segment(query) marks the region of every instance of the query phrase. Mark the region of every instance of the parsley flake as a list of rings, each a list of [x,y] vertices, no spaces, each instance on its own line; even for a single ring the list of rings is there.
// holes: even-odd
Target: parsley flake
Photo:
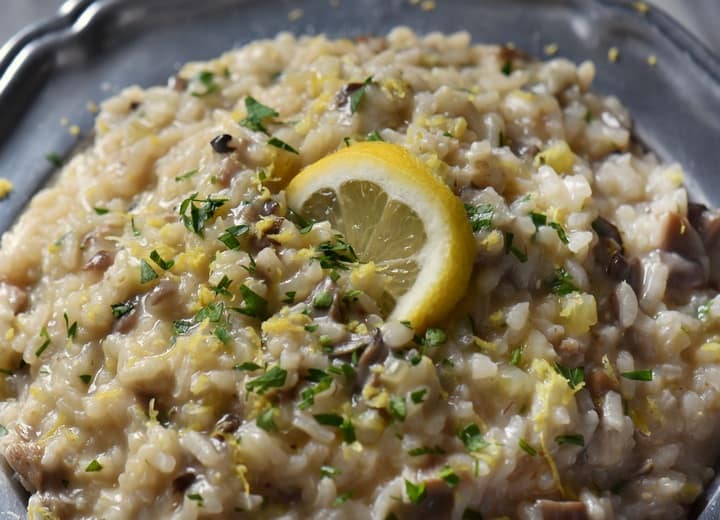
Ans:
[[[362,100],[365,94],[368,87],[373,83],[372,76],[366,78],[362,84],[355,90],[354,90],[350,96],[350,104],[351,114],[353,114],[357,111]]]
[[[343,504],[352,497],[352,492],[348,491],[348,492],[341,493],[343,494],[337,496],[333,502],[333,506],[339,506]]]
[[[243,305],[240,307],[233,307],[232,310],[248,316],[263,319],[267,314],[268,301],[243,284],[239,288],[243,301]]]
[[[630,380],[639,381],[645,381],[645,382],[653,380],[653,374],[652,370],[648,369],[638,370],[626,372],[621,373],[620,375],[625,378]]]
[[[277,427],[273,419],[274,413],[274,409],[271,407],[262,412],[256,419],[256,425],[262,429],[268,432],[272,432],[277,431]]]
[[[146,260],[142,259],[140,263],[140,283],[144,284],[154,280],[158,278],[158,274],[150,265]]]
[[[256,371],[261,369],[262,367],[259,365],[255,363],[251,362],[243,362],[245,363],[238,364],[233,367],[234,370],[247,371]]]
[[[367,141],[384,141],[381,136],[377,130],[373,131],[367,135]]]
[[[71,324],[69,323],[69,319],[67,313],[65,312],[64,311],[63,316],[66,326],[67,335],[68,339],[74,339],[76,335],[77,331],[77,323],[76,321]]]
[[[213,218],[218,209],[224,205],[228,199],[216,198],[208,197],[204,199],[199,199],[197,191],[182,202],[179,211],[182,221],[186,228],[203,237],[203,231],[208,221]]]
[[[264,374],[250,381],[246,385],[246,389],[251,392],[255,392],[261,395],[273,388],[279,388],[285,385],[287,375],[287,371],[278,366],[274,366]]]
[[[90,374],[81,374],[83,375],[79,375],[80,380],[85,384],[87,385],[91,383],[92,377]]]
[[[247,233],[249,229],[249,225],[242,224],[228,227],[222,234],[218,236],[218,240],[225,244],[228,248],[232,250],[236,250],[240,248],[240,244],[238,237]]]
[[[317,294],[313,299],[313,306],[318,309],[326,309],[331,306],[333,301],[333,294],[327,291],[324,291]]]
[[[472,422],[457,432],[457,436],[463,443],[468,451],[473,452],[484,448],[488,446],[488,442],[484,440],[483,436],[478,426],[473,423]]]
[[[416,404],[420,404],[424,402],[425,397],[427,393],[427,389],[423,388],[412,392],[410,394],[412,402]]]
[[[289,291],[285,293],[285,297],[282,301],[282,303],[289,305],[290,305],[294,304],[294,300],[296,293],[296,291]]]
[[[579,385],[585,380],[583,367],[569,368],[554,362],[554,369],[567,380],[569,387],[573,389]]]
[[[452,467],[446,464],[441,470],[439,474],[440,478],[446,483],[448,487],[452,488],[456,486],[460,482],[460,478],[454,471]]]
[[[46,160],[53,166],[57,168],[61,167],[63,163],[63,161],[60,155],[56,153],[48,153],[46,156]]]
[[[87,466],[85,469],[86,472],[98,472],[102,470],[103,466],[95,459],[93,459]]]
[[[555,294],[562,296],[579,291],[578,287],[574,283],[572,276],[562,267],[556,270],[555,276],[551,282],[551,291]]]
[[[536,456],[537,454],[537,450],[530,445],[527,441],[523,439],[519,439],[518,442],[518,446],[529,455],[532,456]]]
[[[135,304],[129,302],[124,303],[112,304],[111,307],[113,316],[117,319],[131,312],[135,308]]]
[[[247,117],[240,121],[240,125],[253,131],[262,132],[268,135],[268,132],[264,125],[264,120],[276,117],[279,115],[277,111],[259,102],[250,96],[247,96],[244,101],[247,113]]]
[[[581,434],[568,434],[564,435],[560,435],[555,437],[555,442],[559,445],[569,445],[584,446],[585,444],[584,436]]]
[[[106,208],[98,207],[94,207],[93,209],[96,214],[99,215],[104,215],[108,213],[109,213],[110,210]]]
[[[157,265],[164,270],[168,270],[172,268],[175,263],[175,261],[171,259],[169,260],[164,260],[156,250],[153,250],[150,254],[150,259]]]
[[[51,342],[49,334],[46,327],[43,326],[40,333],[40,337],[45,339],[40,346],[35,352],[35,357],[40,357],[43,352],[47,349]]]
[[[272,146],[277,148],[294,154],[299,155],[299,152],[289,144],[275,137],[271,137],[268,141],[268,145]]]
[[[415,484],[407,479],[403,479],[405,480],[405,487],[406,493],[411,503],[415,504],[419,504],[426,496],[426,486],[424,481],[419,484]]]
[[[490,228],[492,225],[492,221],[494,217],[494,207],[489,204],[483,204],[476,206],[466,204],[464,207],[472,228],[473,232],[478,232]]]
[[[201,71],[193,77],[193,81],[200,86],[200,89],[194,90],[190,92],[193,97],[202,97],[217,91],[219,89],[219,85],[215,81],[215,75],[212,71]]]
[[[388,410],[391,416],[396,420],[402,422],[406,419],[407,413],[407,408],[405,399],[401,397],[397,396],[392,396],[389,401],[388,406]]]
[[[186,172],[180,175],[175,177],[175,181],[178,182],[189,179],[191,177],[200,172],[199,171],[198,169],[194,169]]]
[[[448,337],[443,329],[430,327],[426,331],[425,335],[424,340],[427,345],[432,347],[439,346],[447,342]]]

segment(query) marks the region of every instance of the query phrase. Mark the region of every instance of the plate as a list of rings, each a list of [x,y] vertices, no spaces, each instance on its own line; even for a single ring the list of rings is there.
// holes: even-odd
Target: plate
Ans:
[[[689,174],[688,184],[694,199],[720,206],[720,175],[715,175],[720,161],[720,62],[690,34],[656,7],[643,14],[628,0],[423,0],[416,2],[405,0],[207,0],[69,0],[55,19],[27,29],[0,50],[0,176],[10,179],[16,186],[11,195],[0,203],[0,233],[8,228],[32,196],[49,178],[54,170],[45,157],[51,153],[68,156],[92,130],[93,115],[87,103],[101,101],[127,86],[163,84],[185,61],[210,59],[231,48],[260,37],[270,37],[280,31],[338,36],[386,33],[394,25],[407,25],[420,32],[469,30],[476,42],[505,44],[509,42],[542,59],[544,45],[557,43],[560,55],[577,62],[592,59],[598,68],[594,90],[617,96],[633,115],[636,137],[665,160],[680,162]],[[0,518],[25,517],[25,494],[13,480],[0,471]],[[694,515],[703,520],[720,517],[720,493],[717,481],[697,504]],[[607,57],[611,46],[619,49],[619,59],[613,64]],[[658,60],[654,66],[647,63],[651,54]]]

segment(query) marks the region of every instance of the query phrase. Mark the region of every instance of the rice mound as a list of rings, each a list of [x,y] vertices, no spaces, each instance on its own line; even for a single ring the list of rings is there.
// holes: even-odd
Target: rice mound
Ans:
[[[212,518],[498,518],[683,518],[713,474],[720,401],[720,311],[716,213],[689,201],[679,164],[663,164],[632,140],[630,116],[617,99],[590,92],[595,67],[560,58],[538,63],[512,47],[471,45],[468,33],[419,35],[399,27],[384,37],[334,40],[285,34],[252,43],[206,63],[188,63],[166,87],[129,88],[101,105],[92,146],[72,158],[52,185],[41,191],[2,242],[0,253],[0,422],[4,427],[0,450],[30,494],[30,518],[177,519]],[[325,259],[328,249],[345,244],[325,221],[309,225],[287,207],[282,188],[301,168],[346,145],[376,138],[405,146],[445,182],[465,203],[477,248],[473,277],[459,305],[437,326],[424,331],[384,318],[377,305],[386,277],[371,265]]]

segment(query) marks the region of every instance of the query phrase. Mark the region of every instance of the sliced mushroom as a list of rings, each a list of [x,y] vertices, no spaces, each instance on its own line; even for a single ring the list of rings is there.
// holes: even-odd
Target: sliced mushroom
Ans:
[[[42,489],[43,483],[43,473],[41,467],[41,460],[43,453],[43,449],[39,444],[32,442],[18,441],[9,445],[6,449],[4,454],[5,458],[12,469],[16,472],[18,479],[25,489],[31,492]]]
[[[689,290],[705,286],[709,280],[710,269],[709,260],[702,240],[697,232],[686,218],[674,212],[666,215],[662,221],[662,236],[660,246],[660,257],[662,261],[669,269],[667,284],[668,288],[673,289]]]
[[[587,520],[589,518],[585,504],[579,501],[558,501],[542,499],[536,502],[536,508],[540,511],[543,520]]]
[[[375,364],[382,363],[390,354],[390,349],[384,342],[382,338],[382,334],[379,329],[376,329],[371,342],[362,353],[358,361],[356,372],[357,375],[353,389],[357,392],[361,391],[370,373],[370,367]]]
[[[134,298],[127,302],[128,304],[132,305],[132,309],[128,312],[115,320],[113,327],[113,332],[119,332],[122,334],[126,334],[135,327],[140,315],[140,310],[137,298]]]
[[[241,420],[239,416],[235,414],[231,413],[227,413],[220,418],[216,424],[216,430],[220,432],[226,433],[230,433],[235,432],[239,428],[241,424]]]
[[[593,221],[592,226],[599,238],[598,242],[594,249],[594,259],[610,279],[617,281],[627,281],[637,293],[641,286],[641,276],[640,263],[637,258],[626,258],[622,239],[618,229],[609,221],[602,217],[598,217]]]
[[[0,282],[0,301],[4,301],[8,303],[14,314],[17,314],[24,311],[27,307],[29,300],[27,291],[12,284]]]
[[[619,389],[619,384],[617,379],[612,378],[603,368],[597,367],[587,371],[586,380],[587,386],[591,394],[595,398],[601,398],[611,390],[618,391]]]
[[[706,253],[709,259],[710,277],[710,281],[715,288],[720,288],[720,210],[715,209],[711,210],[702,204],[692,203],[688,203],[688,219],[692,226],[698,233],[704,245]]]
[[[179,493],[184,493],[195,481],[197,477],[194,471],[191,469],[180,474],[173,480],[172,484],[173,490]]]
[[[400,518],[436,519],[443,518],[450,518],[454,505],[454,496],[453,492],[443,480],[436,478],[425,481],[425,498],[417,504],[402,504],[395,507],[392,511]]]
[[[178,288],[175,282],[163,278],[146,297],[145,302],[146,309],[154,314],[168,319],[172,319],[180,317],[184,310],[182,305],[178,304]]]
[[[100,250],[91,257],[83,266],[83,270],[97,272],[104,272],[114,263],[114,253],[104,250]]]

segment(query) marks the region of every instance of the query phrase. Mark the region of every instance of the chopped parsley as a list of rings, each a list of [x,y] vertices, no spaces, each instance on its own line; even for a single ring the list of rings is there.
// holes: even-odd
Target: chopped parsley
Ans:
[[[701,321],[707,321],[710,313],[711,307],[711,302],[706,302],[697,307],[697,318]]]
[[[420,447],[411,449],[407,452],[409,456],[436,455],[441,455],[447,453],[439,446],[431,447],[425,446]]]
[[[584,371],[584,367],[569,368],[554,362],[554,369],[567,380],[568,386],[572,389],[576,388],[579,385],[585,380]]]
[[[494,217],[494,207],[489,204],[483,204],[476,206],[466,204],[464,207],[472,228],[473,232],[476,232],[490,228]]]
[[[316,247],[317,254],[313,259],[319,261],[323,269],[349,270],[348,264],[356,263],[358,259],[352,246],[346,242],[338,234],[333,241],[327,241],[320,244]]]
[[[175,177],[175,181],[178,182],[189,179],[191,177],[200,172],[199,171],[198,169],[194,169],[186,172],[180,175]]]
[[[202,507],[204,502],[204,500],[201,494],[197,493],[187,494],[187,498],[198,503],[198,506]]]
[[[219,325],[214,329],[214,334],[222,343],[227,344],[231,339],[230,334],[224,325]]]
[[[158,274],[150,265],[146,260],[142,259],[140,263],[140,283],[144,284],[154,280],[158,278]]]
[[[96,214],[99,215],[104,215],[108,213],[109,213],[110,210],[106,208],[98,207],[94,207],[93,209]]]
[[[228,289],[232,283],[232,280],[225,275],[224,274],[222,278],[217,285],[213,286],[211,284],[210,288],[214,294],[219,295],[227,296],[229,297],[233,295]]]
[[[194,76],[193,80],[200,85],[201,89],[191,91],[191,95],[195,97],[200,97],[211,94],[219,89],[219,85],[215,81],[215,74],[210,71],[202,71]]]
[[[249,229],[249,225],[242,224],[228,227],[222,234],[218,236],[218,240],[224,244],[230,249],[235,250],[240,248],[240,242],[238,241],[238,237],[247,233]]]
[[[40,346],[35,352],[35,357],[40,357],[43,352],[47,349],[51,342],[49,334],[46,327],[43,326],[40,333],[40,337],[44,339],[43,343]]]
[[[8,434],[8,431],[6,427],[2,425],[0,425],[0,437],[2,437]]]
[[[175,263],[172,259],[168,260],[164,260],[156,250],[153,250],[150,254],[150,259],[157,265],[164,270],[168,270],[172,268]]]
[[[304,326],[304,330],[311,333],[317,331],[319,327],[319,325],[315,324],[309,324]]]
[[[352,497],[352,492],[348,491],[341,494],[337,496],[333,502],[333,506],[339,506],[343,504]]]
[[[302,390],[300,394],[301,400],[298,404],[298,408],[301,410],[305,410],[314,404],[314,397],[318,394],[329,388],[332,382],[332,377],[322,370],[316,369],[309,369],[308,374],[308,379],[314,384]]]
[[[456,486],[460,482],[460,478],[454,471],[452,467],[446,464],[441,470],[439,474],[440,478],[446,483],[448,487],[452,488]]]
[[[63,316],[66,326],[67,335],[68,339],[75,339],[77,332],[77,321],[70,324],[68,316],[64,311]]]
[[[405,482],[405,489],[408,497],[411,503],[416,504],[420,503],[427,496],[425,482],[421,482],[421,483],[417,485],[410,481],[404,478]]]
[[[103,466],[95,459],[93,459],[87,466],[85,469],[86,472],[98,472],[102,470]]]
[[[514,349],[511,354],[510,364],[514,366],[519,366],[521,362],[522,358],[522,353],[524,349],[524,346],[521,346]]]
[[[249,259],[249,265],[247,266],[241,265],[242,268],[246,270],[251,274],[255,274],[256,270],[256,263],[254,258],[252,254],[248,253]]]
[[[488,446],[488,443],[484,439],[479,427],[475,423],[471,423],[458,431],[457,436],[463,443],[468,451],[473,452],[484,448]]]
[[[264,125],[264,120],[276,117],[279,115],[277,111],[259,102],[249,95],[244,100],[247,113],[247,117],[240,121],[240,125],[253,131],[262,132],[269,135],[267,130]]]
[[[427,389],[423,388],[412,392],[410,394],[412,402],[416,404],[420,404],[424,402],[425,397],[427,393]]]
[[[442,345],[442,344],[446,343],[448,338],[447,335],[443,329],[430,327],[426,331],[424,339],[426,345],[433,347]]]
[[[285,293],[285,297],[282,301],[282,303],[290,305],[294,304],[294,300],[296,293],[296,291],[289,291]]]
[[[233,307],[232,310],[248,316],[263,319],[267,314],[268,301],[243,284],[239,289],[243,299],[243,305],[240,307]]]
[[[250,381],[246,385],[246,389],[251,392],[255,392],[261,395],[273,388],[279,388],[285,385],[287,375],[287,371],[278,366],[275,366],[262,375]]]
[[[210,322],[215,323],[219,322],[222,318],[224,311],[224,304],[221,302],[212,302],[207,305],[198,311],[194,318],[195,323],[200,323],[207,319]]]
[[[214,216],[218,209],[226,203],[227,199],[208,197],[204,199],[199,199],[197,191],[182,202],[179,211],[182,221],[186,228],[203,237],[203,231],[207,222]]]
[[[569,445],[584,446],[585,444],[584,436],[581,434],[568,434],[564,435],[560,435],[555,437],[555,442],[559,445]]]
[[[377,130],[373,131],[367,135],[367,141],[384,141]]]
[[[268,141],[268,145],[272,146],[277,148],[294,154],[299,155],[299,152],[289,144],[275,137],[271,137]]]
[[[623,377],[630,380],[639,381],[653,381],[653,373],[651,369],[644,369],[642,370],[637,370],[628,372],[624,372],[620,374]]]
[[[530,216],[536,228],[536,230],[543,226],[547,225],[555,230],[558,237],[564,244],[568,244],[568,240],[567,235],[563,227],[559,223],[555,222],[548,222],[546,215],[540,213],[532,212],[531,211]]]
[[[349,302],[353,302],[357,301],[359,297],[362,293],[362,291],[357,289],[351,289],[343,295],[343,301]]]
[[[92,377],[90,374],[81,374],[83,375],[79,375],[80,380],[85,384],[87,385],[91,383]]]
[[[272,407],[262,412],[256,419],[256,425],[262,429],[268,432],[272,432],[277,431],[277,427],[273,420],[274,410]]]
[[[510,232],[504,232],[505,252],[511,254],[517,258],[522,263],[526,262],[528,258],[526,253],[517,248],[514,244],[514,234]]]
[[[522,438],[518,440],[518,446],[525,452],[529,455],[532,456],[536,456],[537,454],[537,450],[530,445],[526,440]]]
[[[322,465],[324,466],[321,466],[321,478],[331,478],[339,474],[339,471],[335,468],[331,466],[326,465]]]
[[[63,161],[60,155],[56,153],[48,153],[46,156],[46,160],[53,166],[57,168],[61,167],[63,163]]]
[[[324,291],[317,294],[313,299],[313,306],[318,309],[326,309],[331,306],[333,301],[333,294],[327,291]]]
[[[124,303],[112,304],[111,307],[113,316],[117,319],[131,312],[134,308],[135,304],[128,302]]]
[[[564,244],[568,244],[569,242],[567,235],[564,229],[559,223],[555,222],[551,222],[547,225],[549,226],[555,230],[558,237]]]
[[[513,64],[512,60],[508,59],[503,64],[501,68],[501,72],[506,76],[508,76],[512,73],[513,69]]]
[[[551,282],[551,291],[555,294],[562,296],[579,291],[578,287],[574,283],[572,276],[562,267],[557,269],[554,277]]]
[[[354,426],[350,420],[337,414],[327,413],[329,414],[318,414],[314,415],[315,420],[320,424],[326,426],[330,426],[338,428],[341,432],[345,443],[352,443],[356,440],[356,436]]]
[[[261,369],[262,367],[259,365],[255,363],[251,362],[243,362],[245,363],[238,364],[233,367],[234,370],[247,371],[256,371]]]
[[[350,104],[351,114],[353,114],[357,111],[362,100],[365,94],[368,87],[373,83],[372,76],[366,78],[362,84],[350,95]]]
[[[546,225],[547,221],[547,219],[546,215],[540,213],[532,212],[531,211],[530,216],[534,225],[538,230],[541,226]]]
[[[405,398],[397,396],[392,396],[389,401],[388,406],[388,411],[393,418],[398,421],[402,422],[406,419],[407,413],[407,408]]]

